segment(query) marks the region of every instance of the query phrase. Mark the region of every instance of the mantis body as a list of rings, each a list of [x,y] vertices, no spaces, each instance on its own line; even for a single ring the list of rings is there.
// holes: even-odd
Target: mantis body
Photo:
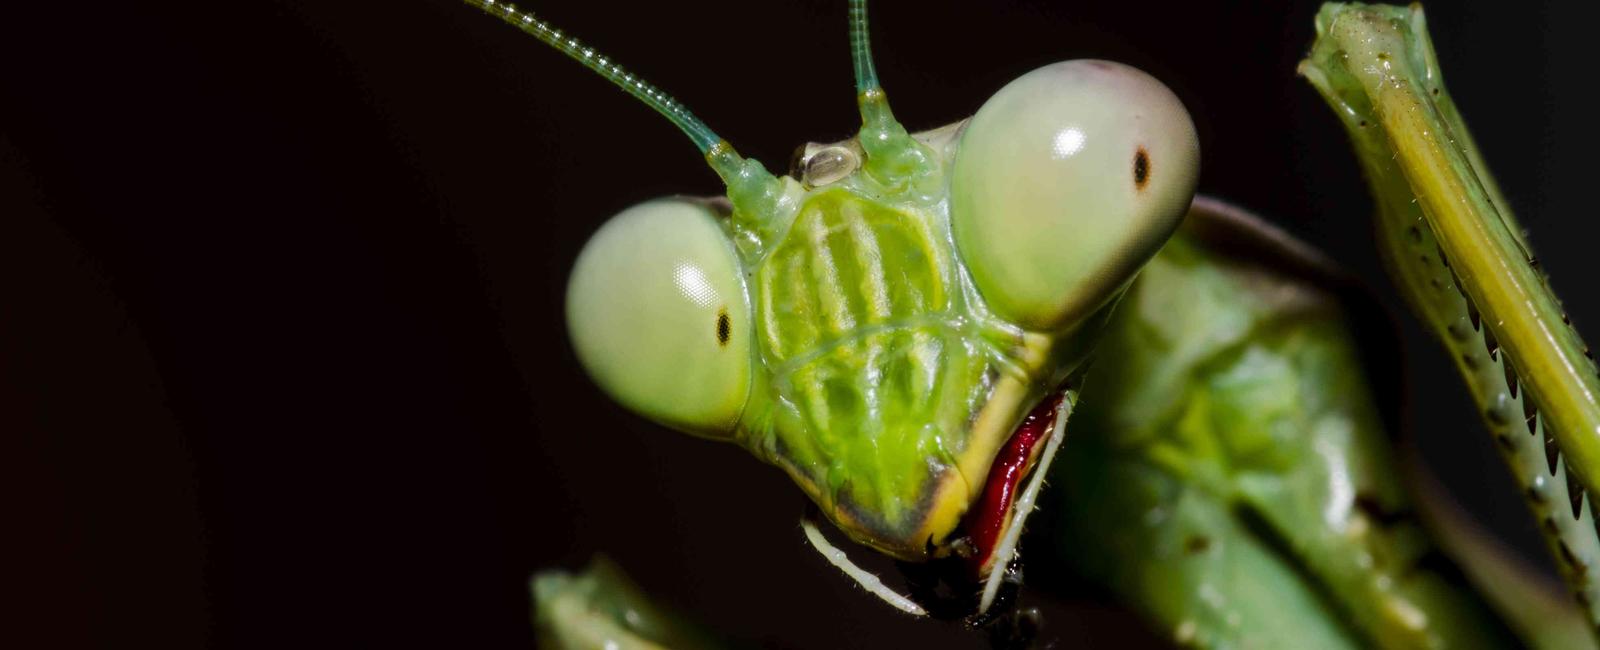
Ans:
[[[1113,531],[1116,517],[1094,516],[1119,499],[1137,501],[1139,490],[1164,483],[1203,484],[1209,470],[1212,479],[1232,483],[1217,507],[1186,512],[1233,531],[1176,537],[1191,555],[1233,557],[1210,568],[1181,568],[1167,574],[1147,554],[1115,557],[1130,550],[1150,550],[1139,543],[1106,546],[1112,560],[1099,566],[1128,588],[1129,599],[1173,627],[1177,641],[1227,647],[1233,642],[1274,644],[1302,638],[1306,624],[1277,629],[1265,622],[1271,605],[1327,625],[1318,644],[1335,646],[1365,640],[1397,646],[1490,642],[1502,633],[1469,593],[1416,563],[1428,554],[1419,530],[1365,534],[1390,513],[1408,509],[1368,410],[1359,397],[1317,405],[1310,398],[1316,387],[1345,386],[1339,390],[1360,393],[1349,341],[1319,328],[1340,317],[1324,308],[1310,308],[1304,323],[1294,304],[1210,313],[1202,306],[1191,316],[1213,325],[1231,315],[1242,319],[1246,356],[1231,360],[1260,360],[1244,370],[1270,369],[1273,359],[1289,374],[1276,377],[1281,389],[1285,380],[1319,376],[1310,393],[1267,394],[1289,410],[1314,412],[1297,421],[1309,429],[1321,421],[1339,431],[1287,431],[1298,443],[1273,439],[1283,423],[1269,423],[1259,440],[1227,430],[1197,435],[1173,419],[1139,425],[1138,418],[1191,412],[1157,408],[1130,409],[1134,417],[1116,417],[1117,406],[1146,399],[1194,402],[1195,395],[1163,396],[1160,391],[1115,396],[1136,386],[1140,365],[1184,369],[1185,359],[1135,360],[1160,349],[1130,335],[1143,315],[1134,304],[1111,315],[1135,273],[1172,231],[1192,186],[1192,172],[1184,171],[1193,136],[1169,112],[1153,112],[1150,122],[1178,125],[1155,133],[1139,132],[1127,142],[1133,204],[1094,206],[1088,215],[1127,214],[1116,221],[1132,226],[1112,231],[1084,229],[1081,222],[1051,234],[1049,216],[1001,225],[1001,236],[990,235],[995,220],[1028,213],[1032,206],[1061,199],[1047,183],[1042,198],[985,193],[1005,180],[1045,167],[1048,160],[1071,159],[1073,142],[1054,142],[1066,155],[1031,162],[1008,172],[1008,157],[984,153],[986,133],[1028,121],[1016,113],[912,137],[894,122],[858,37],[857,79],[864,122],[861,138],[808,152],[794,180],[780,180],[731,153],[730,147],[653,90],[632,83],[637,93],[656,102],[697,144],[728,185],[732,221],[718,222],[718,205],[696,203],[648,204],[619,218],[618,233],[597,238],[600,254],[582,257],[575,277],[571,319],[580,354],[612,394],[665,424],[712,437],[736,437],[759,456],[784,468],[852,539],[905,560],[964,559],[973,580],[992,579],[975,606],[983,614],[995,594],[993,579],[1010,560],[1010,547],[976,538],[967,514],[982,491],[970,488],[971,477],[986,474],[1009,430],[1048,395],[1065,388],[1060,405],[1045,411],[1055,416],[1051,443],[1059,443],[1062,426],[1073,432],[1068,413],[1077,402],[1076,379],[1102,337],[1126,364],[1111,373],[1099,420],[1104,431],[1096,436],[1091,418],[1087,447],[1067,454],[1079,462],[1100,454],[1101,461],[1065,465],[1072,470],[1062,482],[1090,495],[1102,480],[1124,492],[1085,502],[1075,523],[1098,522],[1091,530]],[[593,297],[616,291],[595,289],[587,283],[601,277],[601,286],[626,286],[608,277],[620,252],[648,260],[649,248],[628,242],[632,232],[650,233],[642,242],[669,242],[699,227],[689,246],[717,241],[719,227],[733,237],[704,249],[723,266],[708,272],[713,280],[672,278],[681,291],[687,282],[718,297],[682,316],[692,327],[698,315],[717,346],[699,363],[684,365],[681,355],[652,361],[669,372],[711,372],[691,376],[675,392],[661,393],[669,374],[640,376],[633,358],[659,353],[665,341],[646,341],[642,348],[602,332],[613,304]],[[1141,296],[1186,291],[1199,295],[1233,296],[1248,303],[1252,292],[1276,282],[1295,288],[1296,280],[1258,278],[1283,274],[1270,268],[1242,280],[1219,271],[1213,291],[1202,284],[1209,269],[1231,264],[1208,250],[1204,236],[1181,233],[1132,292],[1136,305]],[[924,361],[903,375],[937,376],[921,394],[933,395],[935,385],[974,390],[962,411],[932,414],[924,406],[883,416],[919,393],[909,383],[906,393],[876,402],[874,389],[897,384],[846,378],[826,364],[805,366],[840,350],[869,360],[854,367],[870,370],[874,353]],[[884,250],[855,246],[853,259],[834,257],[826,261],[866,269],[859,277],[819,269],[817,251],[838,232],[854,237],[854,242],[908,239],[912,244]],[[922,460],[876,446],[864,457],[839,438],[867,432],[870,439],[904,441]],[[956,313],[930,330],[908,327],[906,343],[895,342],[896,304],[913,320],[930,313]],[[1272,374],[1230,376],[1227,368],[1208,368],[1218,373],[1224,397],[1239,397],[1251,381],[1273,380]],[[1098,66],[1044,72],[1067,81],[1047,85],[1120,84],[1127,76],[1079,82],[1087,74],[1102,72]],[[1060,232],[1096,234],[1078,241],[1081,249],[1046,248],[1048,255],[1026,244],[1067,240]],[[1254,467],[1259,478],[1288,477],[1276,485],[1205,468],[1220,463],[1230,469]],[[1570,429],[1582,429],[1584,402],[1559,407]],[[760,345],[755,363],[722,353],[730,344]],[[1559,525],[1552,539],[1557,549],[1583,543],[1580,534]],[[909,257],[927,271],[922,277],[890,263],[873,272],[875,262]],[[1213,366],[1220,353],[1200,341],[1190,362]],[[932,438],[873,427],[884,423],[912,423],[912,430],[937,432]],[[883,332],[886,341],[854,348],[838,341]],[[999,539],[1021,530],[1021,520],[1002,512]],[[1289,549],[1274,549],[1262,538],[1261,524],[1289,542]],[[953,467],[969,486],[964,497],[949,497]],[[892,298],[889,276],[914,288],[899,304]],[[1236,593],[1219,586],[1218,575],[1255,575],[1235,581]],[[974,347],[954,366],[939,351]],[[837,282],[833,292],[805,288],[806,280]],[[953,337],[940,347],[916,340],[945,332]],[[1237,520],[1237,507],[1252,509],[1257,528]],[[1283,587],[1252,596],[1246,592],[1278,579]],[[1536,356],[1539,345],[1521,340],[1518,355]],[[1162,592],[1202,595],[1163,604]],[[874,333],[855,329],[857,319],[884,325]],[[769,375],[772,365],[798,359],[800,365]],[[1175,436],[1189,445],[1140,445]],[[647,288],[628,302],[642,305],[652,299]],[[864,291],[862,306],[851,306],[849,291]],[[1318,602],[1318,591],[1332,591],[1335,605]],[[1144,469],[1118,475],[1124,459]],[[569,40],[569,55],[593,56]],[[1236,240],[1254,231],[1234,221]],[[1205,222],[1228,210],[1202,208]],[[1136,539],[1162,527],[1133,528]],[[1010,94],[1031,97],[1028,82]],[[1332,456],[1320,474],[1307,468]],[[785,256],[784,247],[798,241],[799,253]],[[679,255],[669,255],[662,268],[670,272]],[[515,23],[532,24],[519,13],[506,14]],[[930,401],[945,409],[962,399]],[[1299,574],[1274,563],[1302,564]],[[1072,265],[1088,257],[1087,275]],[[1573,432],[1573,447],[1583,449],[1582,435]],[[1134,437],[1136,445],[1102,444]],[[1150,503],[1123,506],[1153,512]],[[1290,592],[1305,588],[1298,606]],[[840,405],[859,404],[866,416]],[[1077,195],[1077,204],[1103,195]],[[1253,410],[1239,409],[1235,416],[1247,419]],[[815,236],[795,240],[809,226]],[[1193,371],[1179,383],[1201,380]],[[766,338],[747,343],[739,335]],[[1327,536],[1309,530],[1326,525]]]

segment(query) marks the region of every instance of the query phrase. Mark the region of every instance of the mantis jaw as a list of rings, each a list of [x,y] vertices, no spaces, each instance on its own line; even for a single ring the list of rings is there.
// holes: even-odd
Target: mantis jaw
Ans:
[[[1065,387],[1042,400],[1018,426],[993,463],[975,508],[968,512],[952,540],[940,545],[957,553],[965,574],[951,577],[953,582],[982,586],[974,609],[965,620],[977,628],[997,618],[989,612],[999,598],[1001,586],[1014,578],[1019,541],[1065,433],[1065,427],[1077,398],[1077,389]],[[884,584],[880,577],[852,562],[844,551],[829,543],[816,524],[821,515],[813,504],[800,522],[808,541],[818,553],[869,592],[899,610],[920,617],[929,615],[929,609],[912,597],[900,593]]]
[[[974,511],[969,521],[978,526],[990,544],[979,543],[976,559],[977,574],[983,576],[984,586],[977,611],[979,615],[985,614],[994,602],[1007,571],[995,571],[997,559],[1007,568],[1018,556],[1017,547],[1027,518],[1033,511],[1037,497],[1065,433],[1065,426],[1077,397],[1074,389],[1064,389],[1053,398],[1045,401],[1024,421],[993,466],[981,500],[984,507]],[[1027,486],[1018,494],[1013,491],[1028,476]]]

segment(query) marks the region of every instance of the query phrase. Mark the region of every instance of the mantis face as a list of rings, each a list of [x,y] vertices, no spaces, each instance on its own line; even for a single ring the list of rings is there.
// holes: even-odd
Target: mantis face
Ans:
[[[789,176],[775,176],[735,151],[673,100],[531,16],[497,2],[476,3],[592,67],[667,116],[693,139],[728,186],[725,198],[659,198],[622,211],[603,226],[580,253],[568,285],[567,320],[576,354],[599,385],[627,408],[664,425],[697,436],[733,441],[788,473],[830,521],[854,540],[900,559],[921,561],[958,554],[981,576],[990,573],[1001,538],[1020,529],[1013,514],[1019,484],[1047,460],[1073,398],[1069,380],[1083,368],[1100,326],[1129,282],[1176,228],[1189,203],[1197,177],[1198,137],[1185,109],[1167,87],[1136,69],[1105,61],[1072,61],[1044,66],[1004,86],[967,121],[912,136],[894,119],[867,54],[864,6],[851,5],[862,130],[844,143],[806,145]]]

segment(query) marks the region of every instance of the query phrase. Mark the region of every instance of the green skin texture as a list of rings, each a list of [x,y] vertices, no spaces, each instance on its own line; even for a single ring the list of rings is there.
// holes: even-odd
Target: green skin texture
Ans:
[[[1121,287],[1115,285],[1092,300],[1086,313],[1051,329],[1029,328],[992,311],[956,252],[947,180],[960,147],[953,130],[945,129],[916,140],[893,118],[881,90],[859,96],[864,126],[849,146],[859,148],[860,168],[818,188],[771,176],[755,162],[738,159],[727,150],[713,147],[706,157],[728,184],[729,233],[745,268],[754,321],[753,382],[733,437],[757,456],[784,469],[853,540],[902,559],[922,560],[944,543],[962,511],[976,497],[995,449],[1036,402],[1078,370]],[[1154,245],[1128,255],[1148,258]]]
[[[1184,645],[1208,647],[1497,647],[1512,643],[1508,631],[1468,587],[1420,562],[1436,551],[1423,526],[1405,514],[1414,508],[1376,417],[1336,301],[1291,277],[1225,255],[1181,234],[1150,263],[1110,325],[1054,478],[1057,515],[1029,544],[1103,583]],[[950,470],[965,441],[955,431],[982,406],[995,377],[1010,376],[1030,385],[1028,403],[1080,365],[1099,325],[1050,335],[1048,362],[1023,363],[1023,329],[989,314],[954,258],[936,193],[939,152],[915,144],[889,116],[864,103],[866,172],[811,194],[777,183],[754,163],[709,152],[735,206],[730,235],[753,272],[759,352],[771,372],[758,375],[740,434],[745,446],[785,468],[829,508],[892,537],[919,523],[929,481]],[[1318,18],[1319,39],[1303,71],[1345,121],[1379,203],[1380,242],[1403,293],[1450,350],[1538,516],[1566,577],[1591,621],[1600,621],[1594,513],[1580,504],[1600,473],[1600,419],[1594,369],[1530,258],[1521,235],[1441,84],[1419,11],[1329,4]],[[831,282],[871,283],[858,251],[867,239],[919,270],[884,312],[816,291],[816,240],[783,239],[783,232],[837,238]],[[889,369],[887,400],[855,379],[875,362]],[[912,380],[937,367],[940,391]],[[892,454],[869,449],[867,437],[890,441]],[[1513,621],[1526,642],[1538,641],[1528,625]],[[879,325],[865,330],[844,326],[860,320]],[[817,427],[845,437],[821,441]],[[805,313],[777,314],[807,303]],[[1548,335],[1530,336],[1529,321]]]
[[[1052,471],[1050,495],[1024,544],[1033,559],[1030,585],[1047,588],[1054,576],[1039,566],[1054,562],[1101,584],[1182,645],[1209,648],[1506,647],[1516,644],[1511,634],[1469,585],[1435,567],[1447,566],[1417,519],[1364,376],[1342,305],[1331,291],[1255,258],[1233,258],[1196,236],[1191,222],[1150,262],[1122,300],[1102,336],[1063,450]],[[542,624],[583,627],[563,633],[569,638],[593,638],[593,619],[546,614]],[[614,639],[637,633],[607,628]],[[1248,238],[1249,232],[1231,232],[1229,239]]]
[[[1377,203],[1375,222],[1380,249],[1394,281],[1412,309],[1445,347],[1476,402],[1485,424],[1518,483],[1559,568],[1592,630],[1600,624],[1600,546],[1593,503],[1582,505],[1600,477],[1600,380],[1587,347],[1569,323],[1445,87],[1421,8],[1329,4],[1317,16],[1318,38],[1300,71],[1330,104],[1345,126]]]
[[[1055,482],[1060,504],[1049,539],[1069,565],[1092,575],[1171,631],[1178,642],[1205,647],[1500,646],[1509,640],[1461,586],[1415,566],[1428,546],[1417,523],[1408,519],[1378,527],[1358,510],[1331,519],[1342,480],[1390,513],[1410,510],[1361,389],[1352,345],[1327,307],[1320,316],[1261,307],[1259,279],[1229,284],[1227,269],[1242,266],[1187,247],[1180,236],[1149,265],[1121,309],[1097,355],[1102,359],[1085,392]],[[1344,122],[1376,198],[1379,246],[1400,291],[1449,352],[1519,483],[1582,613],[1562,603],[1504,597],[1499,591],[1526,593],[1525,577],[1498,572],[1500,583],[1479,581],[1524,642],[1545,647],[1593,646],[1592,628],[1600,621],[1600,551],[1593,510],[1582,506],[1596,470],[1595,366],[1565,319],[1443,83],[1420,8],[1328,4],[1317,17],[1318,39],[1301,70]],[[1263,330],[1227,344],[1242,318]],[[1482,577],[1497,558],[1460,557]],[[1410,625],[1402,601],[1427,614],[1425,627]],[[1173,334],[1172,322],[1205,326]],[[1140,520],[1129,512],[1161,513]],[[1343,450],[1337,463],[1325,450]]]
[[[956,469],[956,455],[965,447],[966,423],[983,407],[992,390],[992,378],[1002,372],[1026,373],[1021,362],[1008,353],[1021,331],[989,315],[955,271],[951,246],[930,223],[937,212],[912,200],[893,207],[869,200],[860,188],[832,187],[809,196],[801,205],[788,237],[777,244],[755,272],[758,351],[772,383],[752,393],[741,430],[742,442],[803,480],[817,483],[825,511],[847,511],[886,538],[917,528],[929,496],[924,483],[902,478],[925,476],[930,465],[937,467],[930,481]],[[897,260],[891,281],[879,258]]]
[[[1493,643],[1505,638],[1460,631],[1487,618],[1470,613],[1481,605],[1455,601],[1436,575],[1402,571],[1424,553],[1414,521],[1376,531],[1370,523],[1334,525],[1311,516],[1329,504],[1331,469],[1306,450],[1327,438],[1318,426],[1300,426],[1299,444],[1272,448],[1301,457],[1292,473],[1261,481],[1254,438],[1286,421],[1319,422],[1340,411],[1349,421],[1371,421],[1352,386],[1337,386],[1357,375],[1345,336],[1325,326],[1302,325],[1298,336],[1259,335],[1241,352],[1213,342],[1218,359],[1198,363],[1191,353],[1202,333],[1169,338],[1167,355],[1160,354],[1162,322],[1205,323],[1212,331],[1238,319],[1193,304],[1191,316],[1172,319],[1190,299],[1168,301],[1133,328],[1119,323],[1136,319],[1154,280],[1183,244],[1178,240],[1149,265],[1098,354],[1119,359],[1109,369],[1104,362],[1085,391],[1058,477],[1057,539],[1069,564],[1094,575],[1169,629],[1179,641],[1207,647],[1343,645],[1353,640],[1393,647]],[[1521,590],[1503,582],[1485,584],[1486,591],[1526,642],[1551,647],[1591,646],[1600,615],[1600,552],[1594,511],[1582,506],[1596,474],[1596,369],[1535,264],[1522,234],[1445,88],[1420,8],[1328,4],[1317,16],[1318,38],[1301,70],[1344,122],[1376,200],[1379,247],[1402,294],[1449,352],[1516,479],[1582,612],[1554,603],[1517,602],[1495,592]],[[1330,445],[1364,457],[1368,472],[1346,472],[1374,496],[1384,493],[1382,477],[1396,475],[1371,429],[1356,427],[1358,445]],[[1395,599],[1425,606],[1439,623],[1417,631],[1396,614]],[[1228,294],[1217,274],[1188,265],[1186,282],[1212,282],[1211,294]],[[1294,612],[1303,620],[1248,629],[1228,625],[1230,616],[1286,622]],[[1311,586],[1314,594],[1283,587],[1252,599],[1249,586],[1275,583]],[[1127,512],[1164,512],[1156,526],[1132,525]],[[1292,389],[1314,375],[1325,383],[1295,397]],[[1293,314],[1259,314],[1263,324],[1295,319]],[[1163,443],[1139,439],[1153,430],[1171,437]],[[1244,418],[1218,421],[1215,405]],[[1239,527],[1240,508],[1252,512],[1252,526]],[[1189,377],[1183,387],[1160,381],[1175,374]],[[1379,499],[1386,513],[1406,504]],[[1315,621],[1349,622],[1341,631]],[[1262,548],[1262,529],[1277,540]],[[1484,567],[1491,559],[1463,557]],[[1157,381],[1134,381],[1141,372]],[[1297,581],[1285,571],[1312,578]]]
[[[863,99],[867,122],[858,138],[868,161],[862,170],[826,187],[791,191],[795,197],[758,220],[741,215],[736,195],[731,223],[751,274],[758,372],[737,435],[742,445],[785,470],[856,540],[898,556],[918,556],[931,539],[919,535],[943,490],[960,490],[960,504],[970,501],[984,477],[964,475],[957,459],[974,441],[973,424],[1007,382],[1016,404],[989,415],[992,433],[1009,433],[1031,405],[1078,367],[1106,310],[1070,330],[1050,332],[1030,331],[993,313],[959,264],[945,206],[944,177],[956,143],[942,138],[930,146],[914,139],[889,117],[880,97]],[[764,237],[745,224],[769,224],[788,223],[781,237]],[[902,540],[906,546],[885,548],[883,540]],[[875,157],[895,165],[872,166]]]
[[[1512,644],[1509,633],[1470,587],[1432,568],[1444,564],[1414,512],[1369,389],[1337,295],[1253,258],[1230,257],[1184,229],[1147,267],[1125,297],[1099,348],[1061,457],[1052,473],[1052,496],[1028,543],[1116,593],[1183,645],[1214,648],[1503,647]],[[1231,232],[1229,240],[1248,239],[1248,233]]]
[[[720,645],[719,639],[681,616],[654,602],[609,559],[600,556],[593,559],[588,567],[576,574],[560,571],[542,571],[529,582],[534,604],[533,615],[539,647],[573,649],[649,650],[663,648],[711,648]]]

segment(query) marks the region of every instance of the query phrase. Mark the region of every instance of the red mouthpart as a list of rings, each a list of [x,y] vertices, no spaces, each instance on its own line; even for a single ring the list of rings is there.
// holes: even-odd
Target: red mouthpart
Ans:
[[[1000,451],[991,465],[984,489],[974,509],[968,512],[963,526],[978,551],[966,561],[972,574],[981,579],[1011,515],[1011,508],[1020,486],[1037,459],[1039,445],[1049,434],[1064,393],[1059,393],[1041,401],[1026,417]]]

